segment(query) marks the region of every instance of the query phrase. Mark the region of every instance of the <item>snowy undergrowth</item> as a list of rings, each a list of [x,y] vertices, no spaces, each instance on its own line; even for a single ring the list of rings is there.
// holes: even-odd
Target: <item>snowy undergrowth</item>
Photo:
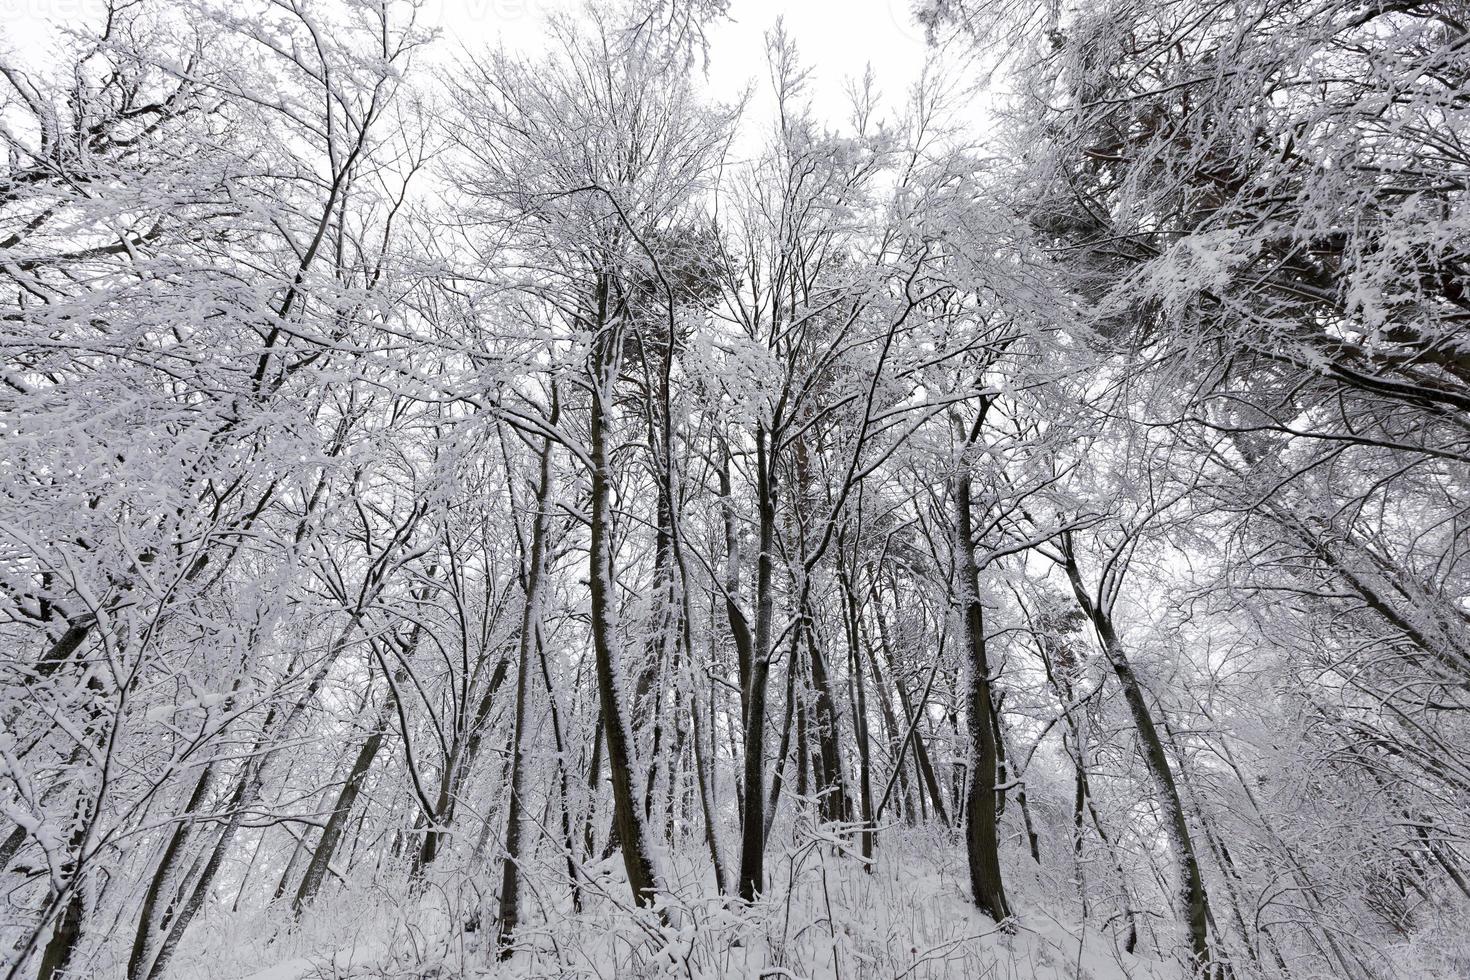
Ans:
[[[693,846],[663,856],[667,889],[661,905],[667,925],[653,912],[632,909],[618,855],[589,867],[582,911],[573,913],[566,884],[540,874],[532,880],[514,956],[503,964],[493,959],[493,897],[483,882],[447,874],[410,900],[401,885],[337,891],[293,929],[279,912],[216,916],[176,962],[170,978],[209,976],[213,980],[345,980],[349,978],[689,978],[760,977],[823,980],[1031,980],[1172,980],[1183,975],[1176,963],[1120,951],[1113,937],[1056,899],[1061,889],[1021,863],[1009,868],[1018,925],[1008,933],[972,908],[962,849],[946,839],[892,829],[882,834],[871,874],[848,842],[822,835],[772,849],[767,857],[768,896],[748,907],[718,896],[704,856]],[[480,928],[467,929],[480,911]]]

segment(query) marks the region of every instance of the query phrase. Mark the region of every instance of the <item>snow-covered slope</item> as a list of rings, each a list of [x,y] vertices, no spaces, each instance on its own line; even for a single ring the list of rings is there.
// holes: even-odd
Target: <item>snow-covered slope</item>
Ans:
[[[1135,955],[1123,951],[1117,922],[1086,918],[1061,882],[1050,882],[1021,864],[1011,867],[1018,919],[1009,930],[1000,928],[969,903],[963,849],[928,835],[904,836],[891,830],[869,873],[858,855],[831,838],[813,838],[773,853],[771,894],[750,907],[720,897],[698,869],[708,866],[697,853],[664,855],[665,872],[678,884],[662,910],[669,921],[630,908],[617,856],[585,869],[590,877],[582,912],[573,912],[564,882],[539,881],[513,957],[497,963],[492,950],[493,922],[467,932],[465,922],[474,918],[474,881],[429,890],[415,903],[386,893],[345,895],[303,921],[300,927],[265,948],[256,940],[282,922],[218,923],[213,941],[180,957],[173,975],[278,980],[361,977],[688,978],[760,977],[823,980],[935,980],[954,977],[1006,980],[1168,980],[1185,975],[1180,965],[1140,948]]]

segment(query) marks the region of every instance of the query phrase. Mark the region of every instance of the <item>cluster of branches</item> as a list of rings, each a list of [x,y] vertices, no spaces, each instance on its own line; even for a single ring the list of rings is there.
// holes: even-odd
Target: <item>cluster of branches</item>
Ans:
[[[371,884],[429,902],[430,886],[473,894],[457,924],[501,957],[527,946],[547,903],[613,902],[657,931],[701,890],[749,908],[771,891],[768,851],[814,828],[868,869],[888,836],[927,832],[965,849],[971,902],[1004,927],[1028,916],[1012,882],[1030,866],[1074,883],[1054,906],[1209,977],[1388,976],[1376,947],[1444,925],[1470,896],[1470,730],[1469,396],[1470,34],[1455,2],[1196,5],[1169,0],[1041,6],[950,0],[920,10],[933,33],[984,51],[1012,84],[985,153],[956,121],[973,92],[932,71],[889,113],[869,79],[853,87],[849,119],[837,129],[813,115],[808,71],[778,26],[763,52],[774,113],[710,101],[698,86],[706,23],[723,5],[653,4],[550,21],[543,53],[467,52],[438,72],[414,0],[137,1],[69,40],[66,70],[44,75],[2,62],[0,204],[0,803],[11,825],[0,841],[7,976],[163,978],[198,919],[274,907],[284,930]],[[615,854],[626,882],[611,886],[600,867]]]

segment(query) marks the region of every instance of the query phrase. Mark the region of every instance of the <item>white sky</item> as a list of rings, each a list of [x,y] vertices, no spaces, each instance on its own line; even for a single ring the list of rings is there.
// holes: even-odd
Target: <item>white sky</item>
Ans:
[[[747,81],[765,82],[763,34],[783,16],[788,33],[794,38],[805,62],[814,68],[812,97],[818,115],[835,123],[845,119],[844,79],[861,77],[866,65],[872,64],[880,91],[888,104],[898,103],[923,69],[926,53],[922,30],[914,23],[910,11],[912,0],[731,0],[731,20],[717,24],[711,32],[710,92],[719,99],[733,98]],[[446,54],[464,45],[505,43],[508,47],[534,49],[538,44],[546,11],[579,7],[581,0],[424,0],[423,22],[443,29],[439,49]],[[0,0],[0,51],[31,68],[44,68],[47,48],[61,25],[79,26],[98,13],[100,0]]]
[[[732,98],[748,80],[764,83],[763,36],[781,17],[807,63],[814,67],[814,102],[823,115],[839,114],[844,107],[843,79],[860,77],[870,63],[885,95],[896,100],[919,76],[926,54],[922,30],[914,23],[910,13],[911,0],[819,0],[810,3],[787,0],[731,0],[730,19],[715,24],[711,32],[710,89],[719,98]],[[509,46],[533,49],[538,43],[541,19],[548,10],[577,8],[581,0],[426,0],[424,14],[428,22],[441,27],[450,46],[502,40]]]

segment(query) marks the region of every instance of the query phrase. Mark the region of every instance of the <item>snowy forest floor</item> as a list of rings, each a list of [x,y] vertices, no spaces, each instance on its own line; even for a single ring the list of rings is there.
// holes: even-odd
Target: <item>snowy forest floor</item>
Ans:
[[[1004,932],[971,905],[963,847],[930,833],[892,828],[881,837],[871,874],[864,872],[860,855],[821,836],[771,850],[767,867],[773,885],[764,899],[749,908],[715,894],[707,857],[694,847],[663,857],[674,886],[664,902],[671,924],[662,928],[653,914],[632,910],[618,854],[586,869],[595,881],[585,887],[583,910],[574,914],[564,882],[535,876],[514,956],[504,964],[494,961],[493,887],[485,877],[445,875],[410,900],[402,888],[382,887],[338,891],[293,927],[284,908],[219,915],[192,935],[170,970],[170,978],[309,980],[332,978],[524,977],[528,978],[741,977],[924,980],[963,976],[969,980],[1164,980],[1184,975],[1180,965],[1156,954],[1145,932],[1136,955],[1123,952],[1115,908],[1084,917],[1072,883],[1048,881],[1029,861],[1009,867],[1018,919],[1014,932]],[[465,928],[481,909],[480,928]]]

